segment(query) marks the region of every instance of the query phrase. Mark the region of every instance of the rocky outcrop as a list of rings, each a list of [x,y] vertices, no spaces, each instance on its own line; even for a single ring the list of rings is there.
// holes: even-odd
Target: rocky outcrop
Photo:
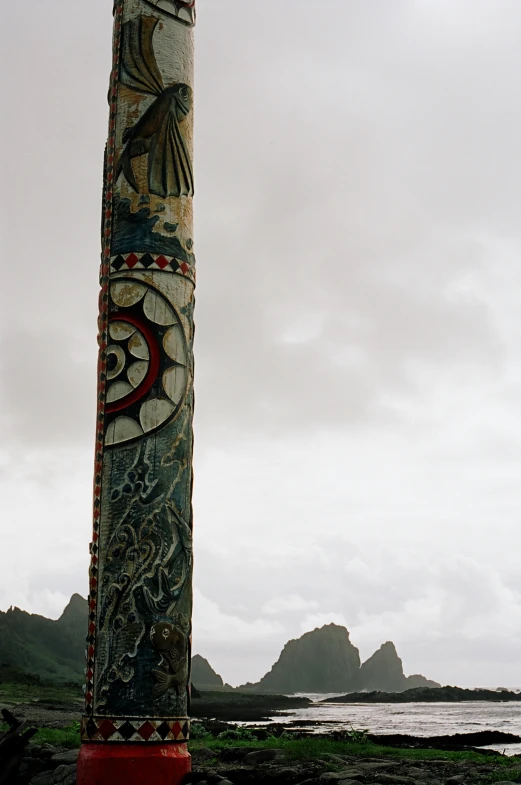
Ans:
[[[237,689],[255,692],[288,693],[375,691],[400,692],[415,687],[439,687],[439,684],[420,675],[405,677],[402,662],[392,642],[386,642],[361,666],[359,652],[351,642],[346,628],[331,623],[288,642],[271,670],[257,683],[244,685]]]
[[[437,683],[418,674],[406,677],[403,670],[403,663],[396,650],[394,643],[388,641],[381,646],[371,657],[362,664],[359,674],[358,689],[366,691],[399,692],[414,688],[436,688],[441,686]]]
[[[425,677],[420,674],[414,674],[409,676],[405,678],[406,683],[405,690],[423,688],[439,688],[441,685],[437,682],[429,679]]]
[[[429,680],[420,675],[404,676],[402,663],[392,642],[387,642],[361,666],[359,650],[351,643],[348,630],[343,626],[329,624],[288,642],[270,671],[256,684],[249,683],[236,689],[252,692],[277,694],[288,693],[374,691],[397,692],[413,688],[440,687],[437,683]],[[0,681],[20,681],[13,669],[24,677],[30,674],[45,680],[82,683],[83,679],[85,641],[88,617],[87,601],[78,594],[74,594],[59,619],[55,621],[14,608],[4,613],[0,611]],[[201,655],[195,655],[192,660],[192,682],[196,689],[206,691],[228,691],[232,690]]]
[[[392,642],[386,642],[366,661],[362,665],[359,672],[357,685],[359,689],[371,691],[378,690],[392,692],[397,692],[405,689],[406,680],[404,674],[402,661],[398,655],[395,647]]]
[[[521,694],[516,692],[481,689],[468,689],[449,686],[442,687],[438,686],[434,688],[421,687],[397,692],[388,692],[378,691],[349,693],[345,695],[331,698],[325,698],[320,702],[327,703],[396,703],[445,702],[449,703],[485,701],[501,702],[510,701],[521,701]]]
[[[191,681],[198,690],[209,690],[222,689],[224,685],[222,677],[215,672],[207,660],[200,655],[196,654],[192,659]]]
[[[358,690],[370,691],[399,692],[414,688],[435,688],[441,686],[436,682],[417,674],[406,677],[403,670],[403,663],[397,652],[394,643],[387,641],[361,666],[359,673]]]
[[[284,647],[278,660],[269,672],[256,684],[247,684],[240,688],[254,691],[280,693],[315,692],[319,693],[351,690],[355,688],[360,667],[360,658],[358,649],[350,642],[348,629],[334,624],[329,624],[319,629],[306,633],[298,639],[290,640]]]

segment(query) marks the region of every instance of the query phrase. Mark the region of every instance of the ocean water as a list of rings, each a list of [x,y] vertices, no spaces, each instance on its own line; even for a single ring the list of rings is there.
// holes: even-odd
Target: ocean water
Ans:
[[[424,703],[386,704],[353,704],[337,703],[322,704],[318,702],[329,695],[306,695],[315,702],[308,708],[284,712],[284,716],[289,722],[318,723],[305,728],[309,730],[358,729],[368,728],[372,733],[403,733],[424,737],[494,730],[515,734],[521,736],[521,702]],[[491,746],[509,755],[521,754],[521,743],[519,744]],[[281,721],[281,716],[272,718],[273,722]]]

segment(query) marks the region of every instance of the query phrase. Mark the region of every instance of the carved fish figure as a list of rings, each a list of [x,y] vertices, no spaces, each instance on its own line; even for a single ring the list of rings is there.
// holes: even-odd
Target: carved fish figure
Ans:
[[[165,88],[156,60],[153,45],[153,35],[159,20],[152,17],[139,17],[123,24],[120,81],[133,90],[158,96],[133,127],[126,129],[123,135],[125,146],[120,158],[116,173],[117,178],[122,173],[131,187],[139,194],[139,189],[132,167],[132,159],[148,153],[148,187],[150,192],[164,198],[171,196],[192,196],[194,191],[192,167],[189,154],[179,126],[192,109],[192,89],[184,83],[177,83]]]
[[[152,674],[156,683],[153,690],[153,699],[157,698],[173,688],[178,696],[181,689],[186,687],[188,675],[188,663],[187,642],[185,636],[169,622],[160,622],[152,627],[150,635],[151,641],[154,647],[161,655],[162,659],[161,664],[167,667],[165,669],[157,668],[152,670]]]

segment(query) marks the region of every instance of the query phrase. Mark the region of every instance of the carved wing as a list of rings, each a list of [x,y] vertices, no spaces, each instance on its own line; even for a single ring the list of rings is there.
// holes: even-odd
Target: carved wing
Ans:
[[[190,158],[177,120],[173,112],[169,111],[163,115],[161,124],[151,141],[148,164],[148,182],[150,192],[165,198],[169,196],[192,196],[194,192],[193,176]]]
[[[163,80],[156,61],[153,45],[153,34],[159,20],[153,17],[138,17],[123,24],[120,78],[121,82],[131,88],[138,91],[152,94],[158,96],[163,92],[164,88]]]

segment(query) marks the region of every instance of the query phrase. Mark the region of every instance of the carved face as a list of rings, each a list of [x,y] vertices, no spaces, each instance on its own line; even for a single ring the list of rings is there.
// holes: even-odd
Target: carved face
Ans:
[[[170,651],[173,649],[181,649],[184,644],[184,637],[180,631],[175,628],[172,624],[165,622],[160,622],[152,627],[150,635],[151,641],[155,649],[161,652]]]

